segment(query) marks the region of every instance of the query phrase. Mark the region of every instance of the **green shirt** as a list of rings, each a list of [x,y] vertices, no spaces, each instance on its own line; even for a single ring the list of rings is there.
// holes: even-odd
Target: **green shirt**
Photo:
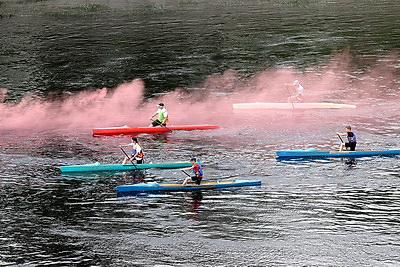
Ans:
[[[164,107],[163,109],[160,110],[159,108],[158,113],[158,121],[163,122],[168,115],[167,111]]]

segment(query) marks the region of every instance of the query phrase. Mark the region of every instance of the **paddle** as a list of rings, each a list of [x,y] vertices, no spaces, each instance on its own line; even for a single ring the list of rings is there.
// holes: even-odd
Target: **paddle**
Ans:
[[[121,146],[120,148],[125,155],[130,161],[135,168],[136,169],[138,169],[136,165],[136,164],[133,163],[133,159],[130,159],[130,158]]]
[[[344,143],[343,140],[339,134],[337,134],[339,138],[341,141],[341,143]]]
[[[164,127],[170,131],[172,132],[173,130],[169,128],[165,125],[164,126],[162,122],[161,124],[158,124],[163,127]],[[154,120],[150,119],[150,121],[154,122]]]
[[[293,110],[294,108],[294,106],[293,101],[292,101],[290,92],[286,84],[285,86],[288,92],[290,101],[292,105]]]
[[[339,134],[337,132],[337,135],[339,138],[341,142],[340,148],[339,151],[342,152],[343,151],[342,148],[342,144],[344,143],[343,140]]]
[[[186,172],[183,170],[181,170],[182,172],[186,174],[186,175],[190,177],[190,175]]]
[[[180,170],[189,177],[191,177],[188,173],[183,170]],[[197,183],[197,182],[196,181],[196,183]]]

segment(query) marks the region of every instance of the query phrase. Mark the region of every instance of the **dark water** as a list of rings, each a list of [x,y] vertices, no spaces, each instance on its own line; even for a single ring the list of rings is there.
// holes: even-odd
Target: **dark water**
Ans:
[[[252,75],[257,71],[284,66],[291,66],[304,69],[323,64],[335,54],[347,51],[355,70],[366,70],[377,61],[386,60],[398,67],[398,59],[393,62],[392,54],[397,54],[400,46],[400,21],[398,17],[400,6],[397,0],[387,1],[336,1],[300,0],[242,1],[234,0],[216,1],[183,0],[179,1],[100,1],[94,4],[84,4],[79,1],[18,1],[13,5],[6,1],[1,1],[1,26],[0,33],[3,38],[0,44],[0,86],[9,89],[8,101],[16,101],[29,92],[54,98],[67,91],[78,91],[88,88],[113,88],[125,81],[140,78],[146,82],[146,96],[184,86],[198,86],[209,75],[232,69],[243,75]]]
[[[353,77],[381,81],[385,88],[377,87],[375,97],[362,101],[356,111],[284,111],[255,114],[235,113],[236,122],[216,130],[172,133],[166,136],[140,136],[148,162],[183,161],[195,155],[202,161],[207,179],[259,179],[263,183],[261,187],[191,193],[173,193],[118,197],[114,186],[138,179],[161,182],[182,180],[185,176],[178,170],[147,170],[143,176],[132,173],[107,173],[88,175],[61,175],[58,166],[97,162],[112,163],[121,161],[123,156],[117,145],[128,141],[129,137],[92,138],[90,129],[39,131],[0,131],[0,266],[7,266],[282,266],[399,266],[400,222],[400,157],[371,157],[350,160],[332,159],[277,161],[275,150],[313,147],[321,149],[337,148],[339,143],[335,133],[343,130],[343,123],[355,124],[360,148],[398,148],[400,128],[398,120],[399,80],[397,76],[386,82],[383,76],[363,76],[364,72],[382,62],[398,74],[399,20],[399,1],[240,1],[178,1],[150,3],[117,1],[83,6],[80,2],[26,1],[11,2],[1,1],[0,86],[8,89],[8,101],[17,101],[28,92],[54,99],[63,94],[89,88],[114,87],[124,81],[139,77],[145,81],[147,98],[179,86],[195,86],[211,74],[233,69],[244,75],[251,75],[260,70],[282,66],[293,66],[305,71],[323,64],[337,52],[348,49],[353,65],[343,73]],[[349,93],[356,95],[364,88],[351,88]]]
[[[262,187],[192,193],[183,192],[122,197],[117,196],[115,186],[133,181],[135,173],[117,173],[85,175],[61,175],[57,167],[61,165],[79,164],[95,162],[119,162],[123,156],[116,145],[127,141],[128,137],[93,138],[87,133],[38,133],[20,134],[6,133],[2,135],[1,162],[1,264],[5,266],[19,264],[27,265],[172,266],[398,266],[400,183],[399,156],[362,158],[350,162],[346,159],[291,160],[277,161],[273,152],[282,147],[281,136],[286,133],[285,143],[294,148],[305,148],[312,142],[315,147],[337,147],[338,143],[331,135],[337,125],[329,124],[327,128],[308,132],[310,124],[316,123],[327,113],[280,114],[288,123],[281,123],[279,135],[273,127],[257,126],[258,116],[244,128],[234,127],[200,132],[178,132],[163,136],[140,136],[149,161],[160,162],[166,159],[185,160],[194,155],[201,159],[208,179],[228,178],[261,179]],[[149,170],[144,173],[145,181],[181,181],[185,177],[179,170]],[[377,148],[397,143],[397,136],[390,133],[382,135],[382,141],[375,144]],[[376,142],[376,134],[360,131],[357,136],[365,145]],[[293,129],[293,121],[300,119],[304,120]],[[368,123],[368,127],[373,128],[375,123]]]

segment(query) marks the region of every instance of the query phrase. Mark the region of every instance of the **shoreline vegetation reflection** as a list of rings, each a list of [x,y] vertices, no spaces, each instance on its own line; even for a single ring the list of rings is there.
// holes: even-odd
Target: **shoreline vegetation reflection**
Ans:
[[[377,1],[358,1],[350,11],[347,1],[328,2],[314,0],[234,1],[178,1],[149,3],[144,1],[99,1],[83,4],[72,1],[10,1],[2,0],[0,4],[0,19],[5,26],[0,32],[5,37],[2,43],[0,69],[4,75],[0,80],[0,88],[6,88],[8,92],[7,102],[18,102],[28,93],[47,98],[60,98],[63,94],[106,87],[115,88],[124,82],[139,78],[146,84],[145,99],[180,88],[196,88],[210,76],[232,70],[245,77],[253,76],[262,71],[294,66],[299,72],[308,72],[325,66],[332,59],[343,53],[349,57],[349,62],[355,73],[363,73],[385,60],[394,65],[400,41],[398,20],[392,20],[397,16],[396,5],[391,9],[390,4]],[[378,9],[383,11],[372,15],[370,9]]]

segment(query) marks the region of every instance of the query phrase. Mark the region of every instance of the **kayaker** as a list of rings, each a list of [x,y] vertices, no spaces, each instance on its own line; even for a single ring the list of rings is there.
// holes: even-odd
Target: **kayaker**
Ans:
[[[142,164],[143,162],[143,158],[144,156],[143,151],[136,137],[132,137],[132,142],[128,144],[124,145],[120,145],[121,149],[123,147],[131,147],[132,149],[131,156],[129,157],[125,157],[122,163],[123,165],[126,164],[128,160],[131,161],[135,160],[136,164]]]
[[[300,84],[298,80],[296,80],[291,84],[285,84],[286,86],[290,86],[294,87],[295,91],[295,95],[294,96],[290,96],[289,95],[287,103],[296,102],[304,102],[305,97],[304,96],[304,87]],[[289,93],[290,95],[290,92]]]
[[[193,170],[193,173],[194,175],[190,177],[191,176],[186,177],[183,183],[182,184],[183,186],[186,185],[189,180],[195,181],[194,182],[199,186],[203,177],[203,170],[201,164],[196,162],[196,157],[195,159],[194,157],[190,159],[190,163],[193,165],[191,167],[180,169],[183,170]]]
[[[150,119],[152,122],[149,126],[149,127],[162,126],[166,126],[166,124],[168,121],[168,113],[164,105],[164,103],[159,103],[157,106],[158,108],[156,112],[150,117]],[[157,116],[157,119],[155,120],[152,119],[156,116]]]
[[[339,151],[343,151],[343,148],[350,148],[350,151],[355,151],[355,150],[357,143],[356,135],[352,132],[351,126],[346,126],[345,129],[346,132],[344,133],[336,133],[337,135],[342,136],[346,136],[348,142],[343,142],[340,144],[340,148]]]

